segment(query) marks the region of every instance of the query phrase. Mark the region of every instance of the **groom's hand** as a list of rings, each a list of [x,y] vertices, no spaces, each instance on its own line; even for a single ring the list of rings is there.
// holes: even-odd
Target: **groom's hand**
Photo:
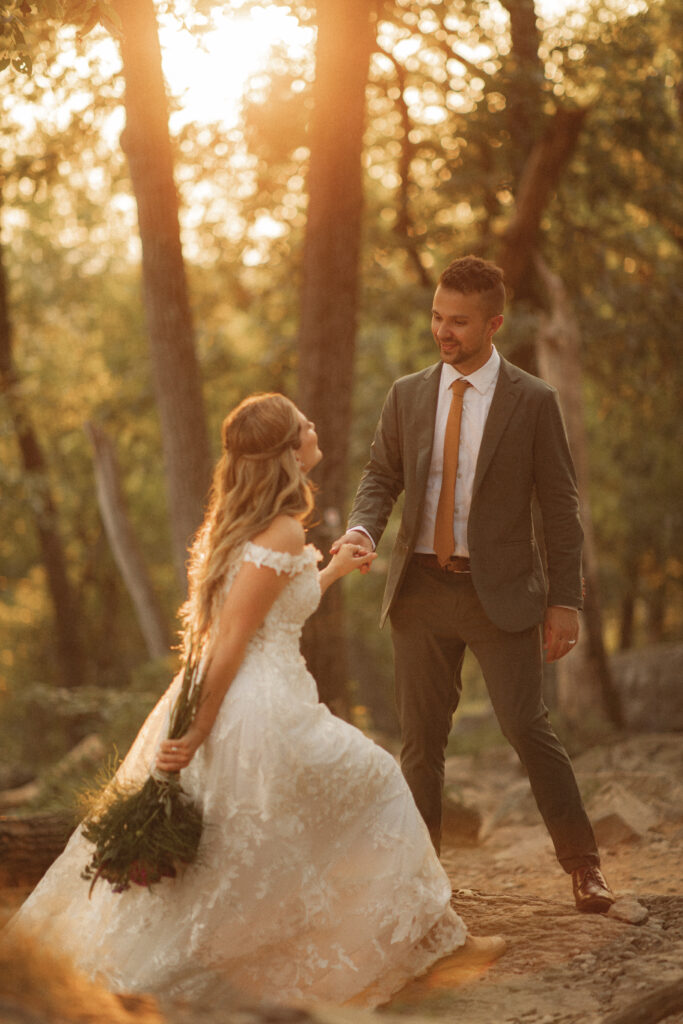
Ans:
[[[357,530],[349,530],[341,537],[334,541],[330,548],[330,554],[335,555],[340,549],[342,544],[352,544],[363,549],[366,553],[373,553],[373,548],[372,543],[369,537],[365,532]],[[360,567],[360,572],[365,575],[370,569],[370,565],[367,564]]]
[[[544,622],[544,647],[547,662],[553,662],[563,657],[571,651],[578,641],[579,631],[579,616],[577,610],[558,606],[551,606],[547,608]]]

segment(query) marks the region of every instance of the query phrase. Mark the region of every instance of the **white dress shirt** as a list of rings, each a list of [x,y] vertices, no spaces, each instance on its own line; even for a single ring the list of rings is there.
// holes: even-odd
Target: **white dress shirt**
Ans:
[[[486,364],[468,376],[462,375],[449,365],[443,364],[437,406],[433,447],[420,528],[414,550],[421,553],[434,553],[434,529],[442,478],[444,438],[452,394],[449,387],[454,379],[466,379],[472,385],[464,391],[455,496],[454,521],[455,556],[469,557],[467,528],[473,492],[474,477],[483,434],[499,373],[501,359],[493,345],[492,352]],[[375,544],[367,530],[361,524],[352,528],[368,535],[374,550]],[[573,610],[573,606],[557,605]]]
[[[494,346],[491,355],[486,363],[468,376],[461,375],[450,365],[444,363],[441,375],[436,415],[433,447],[420,527],[415,548],[416,552],[433,553],[435,521],[442,480],[444,438],[451,401],[450,384],[461,377],[472,385],[464,391],[457,476],[456,480],[454,517],[455,555],[468,557],[467,528],[472,496],[475,471],[485,425],[499,373],[500,357]]]

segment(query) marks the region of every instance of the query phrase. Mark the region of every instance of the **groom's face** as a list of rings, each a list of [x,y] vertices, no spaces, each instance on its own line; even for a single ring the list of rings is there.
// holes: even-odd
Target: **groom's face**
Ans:
[[[481,296],[475,293],[465,294],[438,286],[434,297],[431,326],[434,339],[438,347],[442,361],[451,365],[461,374],[467,375],[484,365],[490,357],[492,349],[492,338],[503,322],[502,315],[489,315]]]

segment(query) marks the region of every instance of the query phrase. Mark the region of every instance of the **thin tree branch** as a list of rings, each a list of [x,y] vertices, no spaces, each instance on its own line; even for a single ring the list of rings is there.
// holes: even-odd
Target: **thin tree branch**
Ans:
[[[376,49],[390,60],[395,70],[399,91],[397,102],[402,124],[401,155],[399,161],[399,178],[397,219],[395,227],[396,234],[400,237],[407,252],[418,274],[421,284],[426,288],[431,288],[433,284],[431,277],[422,262],[415,236],[415,231],[410,210],[409,189],[411,181],[411,166],[414,153],[414,147],[410,140],[410,132],[413,127],[405,97],[406,79],[406,70],[393,54],[378,44]]]
[[[532,149],[524,166],[518,190],[515,216],[505,231],[500,259],[508,283],[513,292],[532,269],[532,258],[537,245],[541,219],[564,168],[573,154],[583,122],[587,113],[587,108],[569,111],[561,108],[557,112],[544,136]]]

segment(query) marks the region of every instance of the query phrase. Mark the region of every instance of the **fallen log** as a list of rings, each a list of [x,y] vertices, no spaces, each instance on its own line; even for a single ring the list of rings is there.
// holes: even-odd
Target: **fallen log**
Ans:
[[[91,734],[83,739],[65,755],[40,779],[36,779],[11,789],[0,791],[0,812],[22,807],[40,796],[46,782],[60,783],[75,771],[93,768],[106,756],[106,748],[98,734]]]
[[[0,817],[0,888],[35,885],[53,862],[62,852],[76,824],[73,814],[60,812],[23,818]]]
[[[621,1010],[613,1012],[603,1018],[602,1024],[654,1024],[667,1018],[683,1009],[683,976],[672,982],[664,985]]]

